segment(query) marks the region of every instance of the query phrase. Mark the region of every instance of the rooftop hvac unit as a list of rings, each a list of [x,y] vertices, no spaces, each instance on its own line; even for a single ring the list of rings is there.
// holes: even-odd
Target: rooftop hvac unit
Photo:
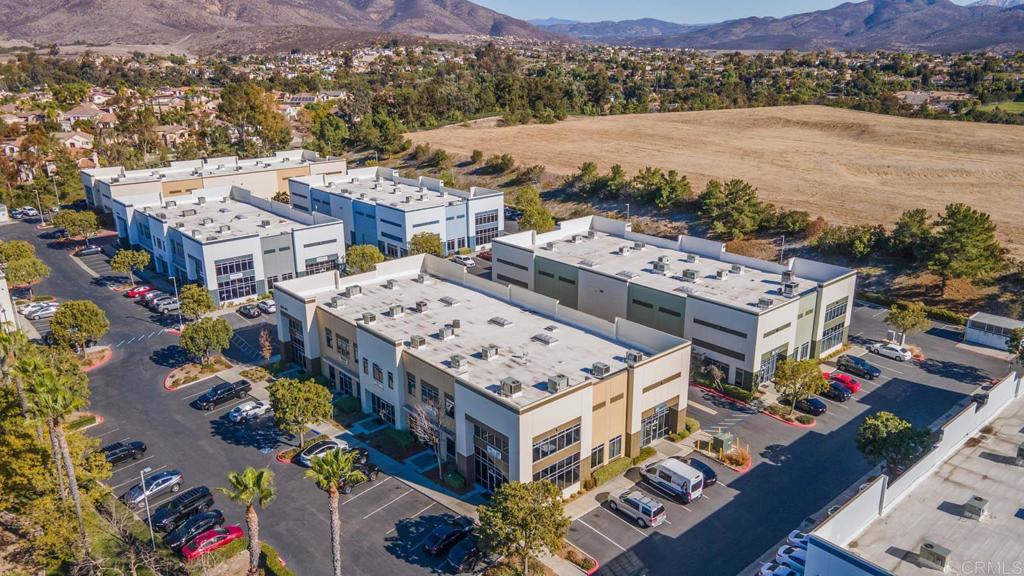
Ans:
[[[547,242],[543,248],[549,251],[555,251],[555,246],[554,242]]]
[[[989,501],[986,499],[976,495],[974,495],[963,505],[963,517],[971,519],[980,520],[987,515]]]
[[[266,228],[271,226],[271,221],[267,219],[263,219],[265,220],[261,220],[260,226]]]
[[[627,245],[623,245],[618,248],[617,253],[620,255],[625,255],[629,254],[631,248]]]
[[[670,257],[666,255],[660,255],[662,256],[658,256],[657,261],[662,263],[667,264],[670,262]]]
[[[466,371],[469,367],[468,360],[465,356],[458,354],[451,356],[449,361],[452,368],[457,371]]]
[[[446,340],[452,338],[454,335],[454,328],[450,325],[446,325],[439,328],[437,336],[440,340]]]
[[[929,540],[924,540],[919,549],[918,556],[924,563],[932,566],[937,569],[945,571],[949,561],[952,551],[947,548]]]
[[[165,208],[169,208],[176,207],[178,203],[174,200],[168,200],[165,204]]]
[[[212,224],[213,222],[213,218],[207,217],[203,217],[205,218],[202,218],[201,222],[203,225]]]
[[[638,251],[644,250],[646,248],[646,244],[641,241],[637,241],[633,243],[633,248]]]
[[[179,229],[184,228],[185,224],[184,222],[176,222],[174,225],[174,227]]]
[[[454,319],[451,321],[451,325],[453,329],[457,330],[461,329],[461,320],[459,319]]]
[[[494,345],[486,345],[481,350],[481,358],[488,361],[497,358],[499,355],[499,350],[498,346]]]
[[[393,279],[390,279],[385,282],[385,288],[391,290],[396,290],[398,286],[398,285],[397,281]]]
[[[757,308],[764,310],[770,308],[774,303],[773,299],[766,297],[762,297],[758,299]]]
[[[667,275],[669,270],[668,267],[668,263],[659,261],[653,262],[653,268],[654,272],[663,275]]]
[[[783,283],[780,289],[780,293],[784,296],[789,297],[793,297],[795,294],[798,287],[798,283],[790,281]]]
[[[187,209],[182,211],[182,217],[194,216],[198,212],[194,209]]]
[[[414,335],[410,337],[410,347],[414,349],[419,349],[425,347],[426,343],[426,338],[420,335]]]
[[[223,233],[230,231],[230,226],[228,225],[222,225],[218,228],[218,232]]]
[[[577,244],[582,242],[584,240],[583,239],[582,235],[578,234],[574,234],[571,238],[571,243]]]
[[[423,273],[418,273],[415,281],[421,284],[429,284],[429,277],[428,275]]]
[[[643,352],[632,350],[628,351],[626,356],[627,362],[630,366],[633,366],[640,362],[644,360],[645,356]]]
[[[729,277],[729,272],[730,271],[722,269],[724,270],[718,270],[716,274],[717,278],[720,280],[727,280]]]
[[[425,301],[420,300],[415,303],[415,309],[417,313],[424,313],[427,309],[428,305],[429,304]]]
[[[522,383],[514,377],[506,377],[500,380],[500,392],[502,396],[511,398],[519,396],[522,392]]]
[[[446,306],[453,307],[459,304],[459,300],[451,296],[445,296],[440,298],[440,302],[446,305]]]
[[[698,271],[695,269],[687,269],[683,271],[683,278],[688,281],[695,282],[698,278]]]
[[[204,205],[206,202],[206,198],[204,197],[200,197],[197,199],[197,203],[200,205]]]
[[[370,312],[364,312],[362,315],[362,320],[364,324],[373,324],[376,320],[376,315]]]
[[[601,362],[595,362],[592,366],[592,372],[595,377],[602,378],[606,377],[610,372],[610,368],[608,364]]]
[[[588,231],[586,235],[588,239],[595,239],[596,237],[596,232],[592,230],[588,230]]]
[[[329,302],[329,306],[333,308],[341,308],[343,305],[341,296],[333,296]]]
[[[426,194],[420,194],[418,197],[419,202],[420,201],[422,201],[426,200]]]
[[[401,304],[396,304],[389,307],[389,315],[393,318],[400,317],[404,315],[404,308]]]
[[[556,374],[549,377],[547,381],[547,390],[552,393],[557,393],[562,390],[567,389],[569,385],[569,378],[564,374]]]
[[[352,298],[361,295],[361,287],[358,285],[350,285],[345,288],[344,295],[349,298]]]
[[[694,254],[690,253],[692,254],[687,254],[686,259],[687,263],[695,263],[693,264],[699,263],[700,259],[699,255]]]
[[[512,325],[512,321],[502,317],[492,317],[489,321],[489,323],[500,327],[508,327]]]
[[[781,282],[784,284],[788,282],[792,282],[794,277],[793,271],[789,270],[784,270],[781,275]]]
[[[742,274],[746,271],[745,270],[743,266],[739,264],[733,264],[731,267],[731,272],[735,274]]]

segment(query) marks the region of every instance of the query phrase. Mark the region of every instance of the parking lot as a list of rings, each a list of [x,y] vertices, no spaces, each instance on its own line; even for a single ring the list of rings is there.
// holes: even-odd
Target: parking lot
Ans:
[[[732,431],[740,444],[750,447],[754,466],[742,475],[715,464],[720,483],[708,489],[704,498],[682,507],[643,482],[636,487],[665,504],[669,523],[653,529],[641,530],[603,504],[574,522],[568,539],[601,562],[600,574],[736,574],[783,539],[790,530],[809,526],[821,519],[823,508],[871,468],[856,449],[854,439],[859,422],[872,413],[888,410],[920,426],[929,425],[963,398],[1006,373],[1005,361],[973,351],[960,344],[957,329],[937,323],[925,333],[912,335],[907,341],[922,348],[926,360],[901,363],[867,353],[863,346],[886,336],[885,309],[859,304],[854,307],[850,353],[863,356],[882,370],[881,378],[862,382],[862,389],[844,404],[825,399],[829,409],[810,430],[790,427],[753,410],[691,387],[689,415],[699,420],[706,431]],[[628,473],[631,479],[639,479],[635,469]]]

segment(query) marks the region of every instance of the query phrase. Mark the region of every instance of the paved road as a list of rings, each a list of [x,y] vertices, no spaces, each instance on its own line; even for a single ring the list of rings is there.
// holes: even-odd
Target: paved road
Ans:
[[[204,414],[188,404],[215,381],[204,381],[172,393],[162,389],[163,378],[182,360],[175,336],[164,331],[163,320],[109,288],[101,257],[87,259],[102,275],[97,280],[71,260],[70,247],[46,244],[31,225],[14,223],[0,226],[0,239],[25,239],[36,245],[38,254],[52,269],[50,277],[36,288],[36,293],[56,295],[60,300],[90,299],[103,308],[111,321],[110,332],[102,341],[115,347],[113,361],[91,372],[91,409],[105,416],[106,421],[88,432],[106,442],[138,438],[149,445],[144,460],[123,464],[109,481],[115,493],[121,494],[137,482],[140,468],[182,470],[186,486],[207,485],[211,488],[226,485],[226,473],[250,466],[269,466],[275,472],[278,497],[261,513],[261,536],[278,549],[290,567],[303,576],[328,575],[332,570],[326,495],[305,478],[301,467],[276,463],[274,452],[284,444],[268,418],[243,426],[230,424],[225,415],[240,399]],[[428,532],[452,513],[397,478],[382,475],[375,483],[358,486],[341,504],[346,575],[425,574],[434,572],[443,559],[424,556],[417,546]],[[244,329],[246,342],[254,343],[266,319],[250,321],[237,317],[229,321]],[[244,510],[218,494],[216,504],[231,522],[244,523]],[[156,505],[171,497],[167,494],[151,504]]]

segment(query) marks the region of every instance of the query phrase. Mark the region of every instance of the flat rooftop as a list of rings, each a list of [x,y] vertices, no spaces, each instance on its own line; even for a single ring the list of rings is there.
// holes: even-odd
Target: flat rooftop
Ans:
[[[168,227],[175,228],[183,234],[202,242],[239,238],[256,235],[262,237],[279,235],[297,228],[305,228],[307,224],[268,211],[251,204],[225,197],[220,199],[212,199],[202,203],[180,203],[175,206],[154,206],[142,208],[141,211],[166,223]]]
[[[342,294],[334,288],[316,294],[317,302],[328,312],[358,324],[391,340],[405,342],[407,352],[477,388],[498,394],[502,378],[513,376],[523,384],[523,394],[505,400],[521,407],[552,396],[547,389],[548,377],[565,373],[571,386],[593,379],[589,371],[595,362],[606,363],[614,373],[626,367],[626,353],[638,348],[565,323],[470,288],[428,274],[424,283],[417,281],[418,270],[389,277],[396,282],[393,289],[386,286],[386,279],[376,278],[369,282],[360,282],[361,296],[338,298],[339,308],[330,308],[331,299]],[[460,325],[453,337],[443,340],[438,339],[438,329],[459,319]],[[489,345],[499,346],[499,357],[488,361],[481,358],[481,349]],[[469,368],[462,372],[451,367],[452,355],[463,355],[467,360]],[[427,340],[424,347],[417,349],[408,347],[410,336],[421,335]],[[365,311],[377,316],[373,324],[365,325],[361,319]],[[401,305],[404,313],[394,318],[389,312],[391,305]],[[414,308],[418,301],[426,302],[425,312],[416,312]]]
[[[977,312],[971,315],[969,319],[973,322],[982,323],[1011,330],[1019,328],[1024,328],[1024,321],[1018,320],[1012,318],[981,312]]]
[[[965,563],[986,562],[990,567],[1001,565],[1007,569],[1024,559],[1024,472],[1013,463],[1018,446],[1024,439],[1024,402],[1015,401],[992,425],[992,431],[975,436],[980,442],[973,439],[924,479],[888,514],[869,525],[849,547],[858,555],[898,575],[919,575],[927,572],[916,564],[914,556],[923,540],[930,540],[951,550],[951,565],[956,573]],[[975,495],[988,499],[988,515],[980,521],[961,517],[961,506]],[[976,569],[974,573],[1009,573]]]
[[[465,197],[448,192],[415,185],[382,175],[384,171],[375,172],[356,169],[348,171],[348,175],[328,177],[326,184],[313,185],[313,189],[338,195],[360,202],[390,207],[404,212],[436,207],[465,203]]]
[[[169,166],[152,169],[122,170],[118,174],[97,176],[97,180],[117,185],[136,184],[145,182],[185,180],[195,178],[205,178],[235,174],[243,174],[291,168],[324,162],[330,159],[322,157],[313,152],[301,150],[283,152],[274,156],[246,159],[239,159],[235,157],[214,158],[192,161],[174,162]]]
[[[593,238],[580,234],[550,242],[540,244],[533,247],[537,256],[611,276],[617,276],[643,286],[685,296],[693,296],[724,304],[756,311],[760,298],[771,298],[773,308],[792,300],[778,293],[782,283],[780,274],[742,266],[742,272],[732,272],[732,264],[702,255],[696,257],[695,261],[688,261],[686,252],[644,244],[643,249],[636,249],[634,241],[601,231],[591,231]],[[816,289],[816,281],[794,276],[797,287],[794,292],[795,296]],[[668,274],[659,273],[654,267],[659,258],[666,259]],[[696,270],[696,280],[691,280],[683,277],[686,270]],[[727,278],[721,279],[717,276],[720,271],[728,272]],[[624,246],[627,252],[619,253]]]

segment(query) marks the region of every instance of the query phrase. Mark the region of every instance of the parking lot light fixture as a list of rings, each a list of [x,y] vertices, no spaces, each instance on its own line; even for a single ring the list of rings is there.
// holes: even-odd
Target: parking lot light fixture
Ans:
[[[174,288],[175,295],[175,299],[179,302],[177,315],[179,320],[178,327],[179,333],[183,328],[183,324],[181,311],[181,307],[177,284],[176,280],[176,276],[171,276],[170,278],[172,281]]]
[[[144,479],[144,475],[152,470],[151,467],[146,467],[140,471],[140,487],[143,493],[148,526],[151,538],[151,544],[154,551],[156,551],[155,536],[152,524],[152,519],[148,499],[148,494],[145,487]]]

